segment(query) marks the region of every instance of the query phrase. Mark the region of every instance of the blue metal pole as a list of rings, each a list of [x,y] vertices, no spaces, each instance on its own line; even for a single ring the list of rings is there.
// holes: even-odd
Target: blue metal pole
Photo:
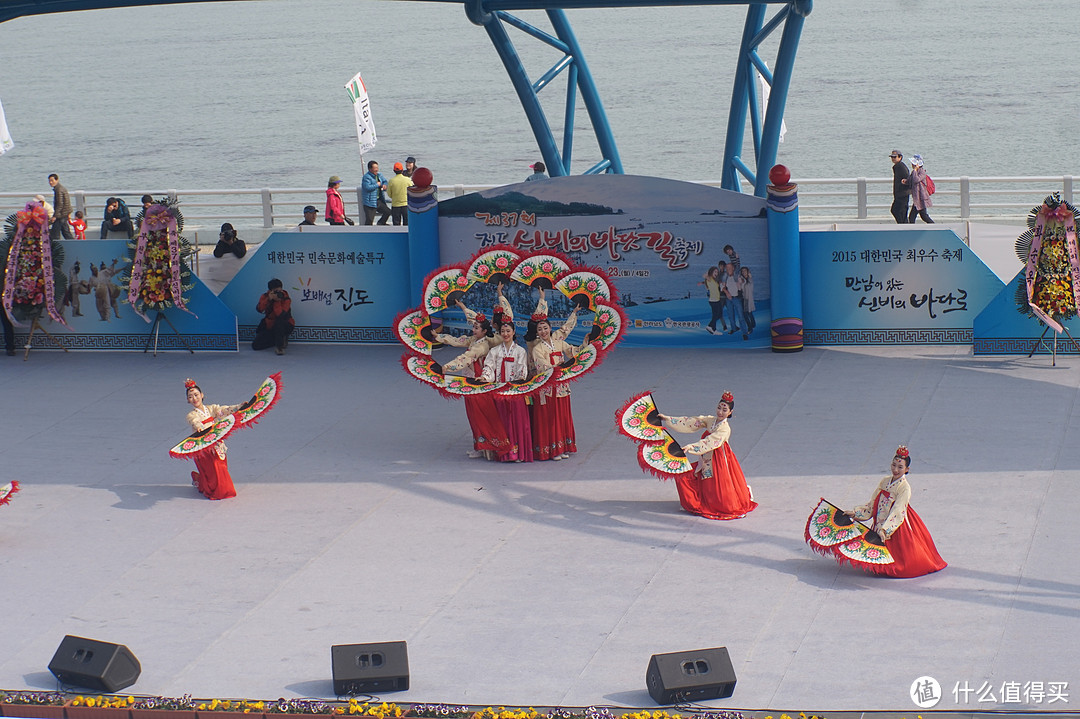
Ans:
[[[575,66],[577,70],[577,83],[594,131],[602,156],[611,163],[607,171],[622,175],[623,169],[617,147],[602,103],[594,81],[576,37],[563,10],[559,9],[549,9],[547,14],[557,35],[570,49],[570,53],[575,59]]]
[[[721,188],[741,192],[741,183],[738,170],[738,164],[741,158],[745,132],[746,118],[749,102],[749,92],[753,91],[752,78],[753,71],[749,56],[754,50],[753,41],[761,27],[765,12],[765,5],[754,5],[748,6],[736,67],[729,112],[721,180]]]
[[[757,164],[758,170],[754,194],[764,198],[768,182],[767,173],[761,171],[761,168],[771,168],[777,161],[780,130],[782,125],[787,97],[804,20],[804,16],[797,12],[794,4],[789,6],[778,52],[768,106],[766,110],[761,148]]]

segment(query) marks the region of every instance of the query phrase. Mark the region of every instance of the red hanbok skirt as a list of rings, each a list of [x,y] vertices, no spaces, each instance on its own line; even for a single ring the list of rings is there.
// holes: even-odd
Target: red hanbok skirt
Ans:
[[[505,462],[533,462],[533,457],[530,419],[528,408],[523,397],[499,397],[494,400],[495,407],[498,417],[506,431],[510,444],[509,451],[499,456],[499,460]]]
[[[884,544],[894,559],[892,564],[874,565],[852,562],[852,564],[879,574],[900,578],[908,578],[920,576],[938,571],[946,567],[947,563],[942,559],[928,530],[916,511],[909,505],[906,511],[906,519]]]
[[[539,398],[534,399],[532,421],[532,435],[534,460],[549,460],[563,454],[576,452],[576,439],[569,395],[563,397],[553,396],[546,398],[546,403],[542,404]]]
[[[728,520],[741,518],[758,506],[752,498],[742,470],[726,441],[720,448],[712,452],[713,477],[708,477],[687,473],[676,478],[676,483],[682,507],[688,512],[711,519]]]
[[[501,457],[511,451],[511,443],[507,432],[499,416],[495,403],[494,397],[490,393],[479,395],[468,395],[464,397],[466,413],[474,438],[474,449],[494,452]]]
[[[228,470],[227,460],[220,458],[216,452],[212,450],[195,457],[195,462],[198,472],[192,472],[192,477],[199,491],[209,499],[217,500],[235,497],[236,493],[231,477]]]

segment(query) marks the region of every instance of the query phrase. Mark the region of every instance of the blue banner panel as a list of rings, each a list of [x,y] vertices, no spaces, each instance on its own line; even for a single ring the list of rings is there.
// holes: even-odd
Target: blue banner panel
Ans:
[[[957,235],[949,230],[899,230],[885,231],[801,232],[804,335],[805,345],[868,344],[965,344],[971,342],[974,319],[1000,290],[1003,283]]]
[[[1045,354],[1060,353],[1075,354],[1080,353],[1076,340],[1080,338],[1080,317],[1075,317],[1062,324],[1067,333],[1055,337],[1055,332],[1037,320],[1018,312],[1017,292],[1022,290],[1025,270],[1021,270],[992,300],[976,318],[974,325],[974,354]]]
[[[505,243],[527,252],[553,251],[570,257],[574,262],[594,268],[614,285],[629,322],[624,345],[676,347],[717,346],[760,347],[769,345],[769,312],[770,284],[764,199],[690,183],[650,177],[607,174],[563,177],[520,183],[447,200],[439,204],[440,257],[443,266],[465,261],[483,248]],[[705,274],[721,262],[747,269],[750,281],[741,298],[733,281],[730,300],[725,296],[711,304]],[[536,295],[514,289],[507,294],[522,322],[535,309]],[[468,307],[487,312],[491,297],[471,295],[484,289],[473,287],[463,300]],[[553,302],[550,315],[557,324],[565,318],[565,307]],[[590,319],[583,317],[578,326],[587,330]]]
[[[68,292],[62,297],[57,297],[57,306],[71,330],[42,317],[42,326],[68,349],[140,350],[150,346],[160,350],[186,350],[185,344],[193,350],[237,350],[236,316],[192,273],[193,288],[186,294],[189,313],[174,307],[164,311],[163,316],[173,325],[163,322],[158,325],[156,343],[151,335],[153,327],[133,311],[120,284],[121,276],[130,263],[131,250],[124,239],[106,240],[59,240],[64,252],[63,272],[68,279]],[[32,346],[42,348],[55,348],[43,333],[34,332]],[[16,344],[23,347],[29,333],[27,329],[17,328]],[[156,313],[150,313],[146,316],[153,322]]]
[[[255,307],[270,278],[280,278],[292,301],[292,313],[296,326],[289,342],[356,343],[396,343],[392,328],[397,314],[409,308],[408,235],[402,231],[350,231],[327,227],[325,231],[311,230],[272,233],[252,255],[220,294],[220,298],[237,314],[241,341],[250,341],[262,316]]]

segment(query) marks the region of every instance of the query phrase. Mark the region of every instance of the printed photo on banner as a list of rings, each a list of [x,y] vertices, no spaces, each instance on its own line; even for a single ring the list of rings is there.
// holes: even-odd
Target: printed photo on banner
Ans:
[[[674,180],[626,175],[585,175],[525,182],[447,200],[439,204],[440,256],[444,264],[464,261],[486,246],[509,245],[527,252],[552,251],[562,253],[606,276],[614,285],[629,322],[624,342],[625,346],[704,346],[759,347],[768,345],[770,283],[765,205],[761,198]],[[523,306],[514,310],[526,318],[533,308]]]

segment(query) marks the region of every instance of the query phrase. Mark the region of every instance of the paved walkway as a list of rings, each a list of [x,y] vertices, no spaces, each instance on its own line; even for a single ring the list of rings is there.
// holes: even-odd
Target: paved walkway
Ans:
[[[0,584],[7,616],[0,624],[0,689],[55,689],[47,664],[65,633],[126,644],[143,664],[132,693],[213,697],[332,697],[330,645],[407,640],[412,688],[382,699],[479,705],[654,706],[645,689],[645,671],[651,654],[726,645],[739,681],[732,698],[708,703],[712,708],[812,712],[886,710],[916,716],[908,689],[922,675],[936,678],[944,695],[937,707],[963,715],[984,710],[1071,711],[1080,699],[1080,559],[1075,551],[1080,469],[1080,358],[972,357],[968,348],[807,349],[803,352],[618,350],[573,389],[580,452],[563,463],[500,465],[465,458],[469,434],[461,403],[445,401],[400,371],[397,348],[291,345],[288,353],[70,353],[42,350],[3,361],[0,480],[20,479],[25,490],[0,511]],[[682,513],[673,486],[643,475],[631,444],[615,432],[612,413],[625,398],[651,388],[665,413],[708,413],[725,388],[737,396],[732,442],[761,506],[744,520],[717,523]],[[821,559],[802,542],[803,524],[821,495],[845,507],[866,501],[900,442],[911,446],[913,499],[950,567],[911,581],[875,578]],[[201,499],[189,484],[190,463],[168,458],[167,449],[185,434],[183,378],[196,377],[211,402],[240,402],[269,372],[284,371],[284,398],[260,425],[230,439],[230,465],[240,496],[220,503]],[[1068,702],[1050,700],[1053,683],[1067,683]]]

